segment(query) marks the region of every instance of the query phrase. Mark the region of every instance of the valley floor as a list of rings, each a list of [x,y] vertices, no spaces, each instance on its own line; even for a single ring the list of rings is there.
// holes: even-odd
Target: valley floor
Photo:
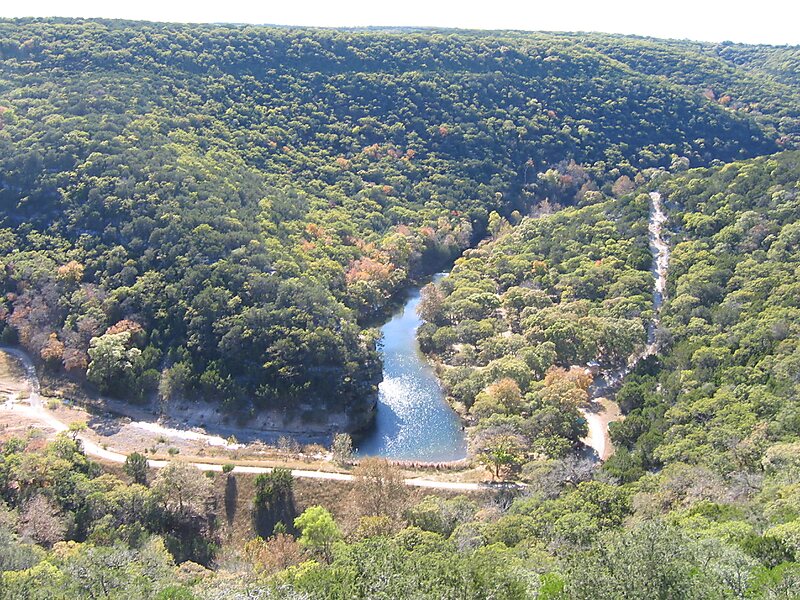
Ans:
[[[43,428],[50,434],[69,431],[72,425],[75,436],[80,439],[87,455],[107,463],[122,464],[130,453],[151,448],[149,466],[156,469],[163,468],[176,456],[203,471],[221,472],[224,464],[235,464],[234,472],[254,474],[271,472],[274,467],[289,467],[296,478],[334,481],[351,481],[354,477],[349,473],[336,470],[327,453],[319,452],[312,455],[282,456],[261,444],[246,445],[194,430],[181,430],[147,422],[125,422],[119,419],[99,419],[80,409],[66,407],[58,403],[50,405],[42,395],[34,366],[27,355],[17,349],[4,349],[0,354],[0,392],[5,392],[7,399],[0,407],[0,429],[4,436],[27,433],[31,428]],[[470,492],[485,490],[497,486],[477,479],[484,476],[484,471],[466,470],[431,477],[425,473],[407,470],[405,481],[407,485],[422,488]],[[85,429],[80,425],[76,428],[75,423],[85,423]]]

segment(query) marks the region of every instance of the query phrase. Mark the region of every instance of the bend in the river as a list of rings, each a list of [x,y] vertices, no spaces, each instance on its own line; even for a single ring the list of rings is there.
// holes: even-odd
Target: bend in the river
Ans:
[[[383,381],[380,385],[375,423],[358,443],[358,452],[360,456],[377,455],[396,460],[424,462],[445,462],[463,459],[467,453],[464,428],[459,417],[449,405],[431,364],[420,350],[416,332],[422,322],[417,313],[421,293],[418,287],[411,294],[407,302],[382,328]],[[669,248],[662,236],[663,226],[667,219],[659,192],[652,192],[649,225],[649,237],[653,260],[654,291],[653,296],[654,318],[648,326],[647,344],[642,351],[630,357],[626,365],[616,370],[600,372],[592,385],[590,406],[583,411],[589,426],[589,434],[584,441],[603,461],[612,452],[607,423],[618,418],[618,406],[606,397],[619,386],[623,379],[639,361],[657,351],[656,331],[660,320],[659,313],[664,299],[669,258]],[[5,350],[23,361],[34,389],[31,400],[32,408],[41,412],[35,371],[22,352],[14,350]],[[435,282],[445,274],[441,273],[434,277]]]
[[[380,455],[391,459],[432,462],[457,460],[466,456],[466,442],[460,419],[447,403],[439,382],[430,364],[419,348],[416,332],[422,321],[415,312],[420,300],[420,290],[416,288],[407,302],[382,328],[383,381],[380,385],[375,423],[358,445],[359,455]],[[613,451],[608,431],[609,422],[621,418],[618,406],[609,398],[639,361],[657,351],[656,331],[659,324],[659,313],[664,299],[669,258],[669,248],[662,235],[663,227],[667,219],[659,192],[652,192],[648,230],[653,262],[652,270],[654,281],[653,301],[654,318],[648,325],[646,346],[632,356],[623,367],[599,373],[590,391],[590,405],[583,411],[589,427],[589,434],[583,443],[593,449],[599,459],[604,461]],[[438,274],[433,281],[441,279],[445,274]]]
[[[420,289],[416,288],[406,303],[381,329],[382,338],[383,380],[380,385],[375,422],[358,444],[358,453],[362,456],[377,455],[392,459],[425,462],[445,462],[463,459],[467,452],[464,431],[459,417],[449,405],[431,364],[420,350],[416,332],[422,321],[417,314],[417,307],[420,301]],[[434,283],[445,275],[441,273],[434,277]]]
[[[0,355],[4,354],[18,362],[24,371],[24,375],[21,379],[29,394],[25,401],[20,401],[19,394],[8,394],[4,402],[0,401],[0,410],[19,418],[31,419],[58,433],[70,431],[68,423],[59,419],[57,415],[46,408],[41,401],[39,381],[34,364],[27,354],[17,349],[0,347]],[[106,445],[107,438],[98,433],[96,439],[94,433],[74,433],[74,438],[80,441],[86,455],[111,463],[120,464],[124,463],[128,455],[122,452],[109,449]],[[405,485],[424,488],[463,492],[477,492],[493,488],[484,483],[433,480],[420,477],[404,478]],[[350,482],[354,480],[353,474],[331,471],[294,469],[290,472],[297,478],[312,479],[327,482],[335,481]],[[234,467],[232,473],[251,474],[272,473],[273,467],[251,465],[249,460],[244,464],[240,464],[235,461],[229,461]],[[185,463],[205,472],[222,472],[224,468],[222,464],[187,460]],[[169,464],[169,460],[149,459],[148,464],[149,468],[160,469]]]

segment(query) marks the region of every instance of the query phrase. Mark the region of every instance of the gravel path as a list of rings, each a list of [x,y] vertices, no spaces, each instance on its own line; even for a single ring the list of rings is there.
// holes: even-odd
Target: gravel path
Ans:
[[[69,431],[69,424],[60,420],[44,406],[40,393],[40,387],[35,367],[27,354],[16,348],[0,348],[0,351],[20,362],[24,369],[30,394],[25,403],[21,403],[13,396],[0,406],[0,410],[36,421],[58,433]],[[404,481],[407,485],[416,487],[469,492],[488,490],[495,488],[492,484],[437,481],[420,478],[409,478]],[[87,455],[110,463],[123,464],[128,455],[104,447],[85,434],[79,434],[75,437],[80,440]],[[347,482],[354,479],[353,475],[345,473],[296,469],[291,471],[294,477],[301,478]],[[147,428],[156,428],[163,434],[184,438],[190,433],[193,440],[208,437],[212,443],[218,441],[216,436],[163,428],[155,424],[147,424]],[[260,474],[272,472],[273,468],[240,464],[233,461],[227,461],[234,465],[234,473]],[[190,461],[185,461],[201,471],[222,472],[222,465],[218,464]],[[165,460],[148,460],[149,467],[158,469],[164,467],[170,462]]]
[[[591,400],[588,407],[581,410],[587,422],[588,434],[582,441],[595,452],[600,461],[604,461],[614,452],[608,431],[609,423],[623,418],[616,403],[605,396],[611,392],[616,390],[626,376],[641,359],[654,354],[658,351],[658,342],[656,338],[656,331],[660,322],[660,310],[665,297],[667,273],[669,264],[670,250],[662,235],[663,227],[668,218],[664,210],[661,193],[657,192],[650,192],[651,208],[648,226],[650,248],[653,255],[653,263],[652,272],[654,280],[653,305],[655,316],[647,331],[647,343],[643,351],[630,357],[627,365],[615,371],[602,373],[596,378],[592,388]]]

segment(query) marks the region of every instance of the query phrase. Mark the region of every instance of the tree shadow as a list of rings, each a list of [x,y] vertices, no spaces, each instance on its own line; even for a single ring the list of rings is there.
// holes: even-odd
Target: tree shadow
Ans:
[[[232,525],[236,515],[238,496],[238,484],[235,476],[230,473],[227,477],[225,489],[224,499],[226,514],[228,525]]]
[[[289,493],[287,496],[277,499],[265,506],[257,506],[254,511],[253,517],[254,521],[254,527],[258,535],[265,539],[273,535],[275,531],[275,527],[281,522],[288,532],[294,532],[293,522],[296,516],[297,516],[293,494]]]
[[[254,529],[259,536],[265,539],[273,535],[278,524],[282,524],[283,532],[294,533],[294,520],[297,515],[296,505],[293,490],[293,479],[287,470],[277,470],[270,474],[259,475],[256,481],[256,496],[252,515]]]

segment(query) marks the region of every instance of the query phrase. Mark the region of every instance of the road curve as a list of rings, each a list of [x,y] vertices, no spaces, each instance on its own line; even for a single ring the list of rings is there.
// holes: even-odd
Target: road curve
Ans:
[[[0,347],[0,352],[4,352],[20,361],[26,373],[27,382],[32,391],[28,400],[30,404],[8,401],[0,405],[0,409],[34,420],[59,433],[69,431],[69,425],[60,420],[44,407],[39,391],[40,387],[35,367],[27,354],[18,349]],[[496,489],[496,485],[481,483],[449,482],[432,480],[421,478],[410,478],[403,481],[409,486],[432,489],[469,492],[483,491]],[[103,447],[85,435],[78,433],[75,438],[80,440],[84,451],[87,455],[106,462],[121,464],[125,462],[127,455]],[[346,473],[294,469],[291,474],[297,478],[347,482],[354,480],[354,476]],[[230,461],[234,466],[233,473],[250,474],[272,473],[273,468],[239,464]],[[188,461],[183,461],[201,471],[222,472],[222,464]],[[171,461],[148,459],[148,466],[157,469],[165,467]]]

